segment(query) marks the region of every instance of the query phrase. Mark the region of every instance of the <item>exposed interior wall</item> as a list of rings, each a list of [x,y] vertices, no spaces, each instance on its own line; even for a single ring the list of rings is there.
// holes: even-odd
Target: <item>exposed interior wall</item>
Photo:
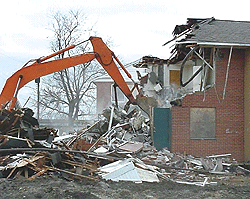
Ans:
[[[102,111],[110,106],[112,105],[110,104],[115,104],[114,99],[113,101],[114,97],[113,86],[114,82],[96,82],[97,91],[96,102],[96,113],[97,115],[102,113]],[[123,101],[118,101],[118,105],[123,108],[127,102],[128,100],[125,95],[123,99]],[[133,87],[133,83],[129,82],[127,82],[129,89],[132,89]],[[137,94],[138,96],[138,91],[136,89],[133,91],[133,95],[135,98]]]
[[[165,86],[171,85],[171,71],[176,70],[180,71],[182,61],[177,64],[170,64],[170,65],[165,67]],[[184,82],[188,80],[188,79],[193,73],[193,68],[194,62],[192,61],[187,61],[185,64],[185,66],[183,72],[183,80]],[[192,92],[193,88],[193,84],[192,82],[185,87],[185,91],[188,93]],[[180,77],[179,80],[180,82]]]
[[[250,103],[250,49],[248,49],[247,51],[246,49],[245,60],[246,58],[245,63],[244,89],[244,114],[245,118],[244,127],[244,138],[245,156],[245,161],[249,161],[250,159],[250,105],[249,107]]]
[[[180,100],[180,98],[188,93],[193,93],[193,83],[188,84],[184,89],[180,87],[180,71],[181,63],[173,64],[168,65],[168,64],[157,64],[147,63],[147,75],[144,83],[143,84],[143,93],[145,96],[154,97],[158,102],[158,107],[167,108],[171,108],[171,102],[176,100]],[[188,77],[193,74],[193,67],[194,61],[187,61],[183,73],[183,77],[184,81],[188,80]]]
[[[111,88],[112,82],[98,82],[97,84],[96,82],[97,90],[97,109],[96,113],[99,114],[101,114],[103,110],[111,105]]]

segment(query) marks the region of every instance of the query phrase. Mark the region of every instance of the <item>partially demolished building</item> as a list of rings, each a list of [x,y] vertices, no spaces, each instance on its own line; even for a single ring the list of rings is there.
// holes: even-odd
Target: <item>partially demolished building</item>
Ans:
[[[165,132],[169,140],[171,151],[203,156],[209,154],[231,153],[233,157],[239,160],[250,160],[249,116],[250,112],[248,105],[250,99],[249,90],[250,86],[249,82],[250,46],[250,22],[219,20],[212,18],[206,19],[188,19],[186,25],[177,25],[173,32],[174,38],[165,44],[175,41],[174,49],[169,60],[163,60],[153,57],[144,57],[142,61],[136,67],[143,67],[151,70],[146,77],[141,78],[144,85],[144,93],[157,98],[163,108],[169,108],[171,116],[167,117],[170,122],[170,127]]]
[[[249,120],[250,110],[247,105],[250,99],[249,89],[250,63],[250,35],[247,31],[250,27],[250,22],[223,21],[210,18],[208,19],[189,19],[186,25],[175,26],[174,39],[170,42],[176,40],[171,57],[167,60],[149,56],[143,57],[140,62],[135,64],[136,73],[141,87],[138,91],[149,97],[154,97],[158,102],[158,106],[151,109],[147,119],[137,107],[131,107],[129,112],[122,109],[117,105],[110,106],[114,101],[112,93],[113,82],[105,77],[96,81],[97,89],[97,103],[98,111],[107,106],[95,123],[77,131],[73,134],[58,136],[58,130],[39,127],[37,119],[33,118],[34,112],[29,108],[6,110],[4,106],[0,111],[0,178],[14,179],[24,177],[29,180],[33,180],[44,174],[51,175],[52,173],[68,180],[79,179],[87,179],[97,181],[103,179],[115,181],[154,182],[165,180],[183,184],[202,186],[215,184],[223,179],[229,179],[235,175],[250,174],[249,170],[239,165],[237,161],[250,160],[249,142]],[[124,96],[116,93],[115,97],[119,104],[125,103]],[[126,80],[129,86],[131,82]]]

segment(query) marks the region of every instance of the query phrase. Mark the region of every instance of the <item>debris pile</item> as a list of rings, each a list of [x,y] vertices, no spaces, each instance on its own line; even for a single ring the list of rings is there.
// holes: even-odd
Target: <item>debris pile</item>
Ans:
[[[83,178],[96,181],[102,179],[116,181],[132,181],[138,183],[145,182],[157,182],[164,180],[200,186],[204,186],[208,184],[216,184],[218,181],[236,175],[249,173],[250,171],[239,166],[237,163],[230,160],[230,154],[215,155],[202,158],[196,158],[190,155],[186,155],[170,152],[166,147],[157,152],[152,142],[150,122],[148,118],[143,116],[141,112],[135,109],[128,113],[113,106],[103,111],[102,117],[91,126],[77,131],[76,135],[68,135],[55,137],[55,131],[49,131],[54,135],[48,135],[43,137],[44,139],[36,140],[37,136],[32,125],[32,132],[34,136],[34,141],[26,129],[21,126],[21,124],[28,121],[24,119],[25,111],[22,110],[2,111],[1,129],[0,142],[0,177],[13,179],[23,177],[32,180],[43,174],[52,175],[59,175],[68,180]],[[8,128],[7,122],[13,127]],[[18,131],[15,135],[9,133]]]
[[[48,139],[50,135],[57,136],[57,132],[55,129],[45,128],[39,128],[39,125],[37,119],[33,117],[34,113],[31,109],[27,108],[20,109],[16,109],[8,110],[4,108],[0,110],[0,131],[1,139],[8,138],[6,137],[11,138],[13,137],[13,139],[17,138],[21,138],[28,139],[33,142],[35,140],[46,140]]]

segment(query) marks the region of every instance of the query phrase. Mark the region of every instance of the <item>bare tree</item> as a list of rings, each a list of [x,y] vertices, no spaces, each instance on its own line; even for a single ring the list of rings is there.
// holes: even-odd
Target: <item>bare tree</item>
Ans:
[[[45,112],[48,117],[48,115],[53,118],[69,118],[69,124],[72,124],[75,119],[85,114],[89,114],[93,108],[93,106],[95,99],[95,86],[93,82],[96,78],[104,74],[104,70],[94,61],[78,65],[55,73],[47,77],[42,83],[43,87],[41,90],[41,95],[40,104],[42,110],[40,116]],[[52,51],[55,52],[65,48],[73,44],[79,43],[84,36],[89,37],[93,28],[86,29],[86,18],[78,11],[71,11],[67,14],[57,13],[53,15],[52,29],[54,33],[54,38],[51,44]],[[93,48],[86,43],[73,50],[68,51],[57,56],[57,58],[63,58],[77,54],[89,52]]]

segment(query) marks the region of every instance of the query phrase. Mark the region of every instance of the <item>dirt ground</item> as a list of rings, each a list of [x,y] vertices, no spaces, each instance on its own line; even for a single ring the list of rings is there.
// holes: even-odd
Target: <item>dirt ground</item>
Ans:
[[[77,180],[69,181],[57,176],[53,176],[43,175],[32,181],[29,181],[25,179],[21,179],[9,180],[4,178],[0,179],[0,198],[3,199],[21,198],[30,199],[36,198],[47,199],[79,198],[94,199],[116,199],[120,198],[129,199],[150,199],[183,198],[187,199],[196,198],[224,198],[228,199],[250,198],[250,177],[244,176],[236,176],[227,180],[220,181],[217,185],[207,185],[203,187],[192,185],[186,185],[165,181],[165,180],[158,183],[144,183],[137,184],[133,182],[120,182],[104,181],[102,180],[97,182],[89,180]]]

